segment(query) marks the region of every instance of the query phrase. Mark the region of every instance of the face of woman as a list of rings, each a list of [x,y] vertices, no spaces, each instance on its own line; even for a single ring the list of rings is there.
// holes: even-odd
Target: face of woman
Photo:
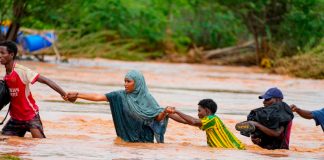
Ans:
[[[126,77],[124,81],[125,83],[124,82],[125,91],[128,93],[130,93],[134,91],[135,87],[135,81],[127,78]]]

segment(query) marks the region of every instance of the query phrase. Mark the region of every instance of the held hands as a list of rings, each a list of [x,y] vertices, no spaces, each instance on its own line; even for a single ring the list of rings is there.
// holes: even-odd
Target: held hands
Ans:
[[[64,97],[63,95],[63,99],[66,101],[72,102],[73,103],[77,100],[78,96],[78,92],[68,92]]]
[[[291,103],[290,107],[293,113],[294,112],[295,112],[299,109],[296,105],[292,104]]]
[[[68,101],[67,94],[63,95],[61,95],[62,99],[65,99],[63,100]]]
[[[167,106],[164,111],[166,113],[170,114],[174,114],[175,112],[175,107]]]

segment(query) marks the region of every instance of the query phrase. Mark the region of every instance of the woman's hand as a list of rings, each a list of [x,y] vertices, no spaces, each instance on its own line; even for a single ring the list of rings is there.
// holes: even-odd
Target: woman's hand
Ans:
[[[167,106],[164,111],[166,113],[170,114],[174,114],[175,112],[175,107]]]

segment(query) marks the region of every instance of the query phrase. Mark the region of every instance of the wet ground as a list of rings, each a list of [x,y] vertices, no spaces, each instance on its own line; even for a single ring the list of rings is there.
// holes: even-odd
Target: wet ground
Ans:
[[[241,136],[234,128],[235,123],[245,120],[247,115],[251,109],[262,106],[262,101],[256,98],[269,87],[278,86],[284,93],[284,100],[289,104],[293,103],[308,110],[321,109],[324,105],[324,80],[307,80],[263,73],[257,68],[236,67],[184,64],[173,64],[153,62],[127,62],[98,59],[93,60],[85,59],[73,59],[66,63],[55,63],[51,60],[47,63],[24,61],[18,62],[57,82],[61,87],[68,91],[75,91],[104,94],[116,90],[123,89],[123,81],[125,73],[131,69],[137,69],[143,72],[150,90],[161,106],[171,105],[175,106],[180,110],[196,117],[197,104],[200,99],[211,98],[215,100],[219,107],[217,113],[231,131],[247,145],[247,150],[216,149],[207,147],[205,133],[197,128],[177,123],[171,120],[168,127],[164,144],[125,143],[116,137],[108,103],[96,103],[80,100],[76,103],[68,103],[63,101],[57,93],[45,85],[38,83],[31,86],[32,93],[41,109],[41,114],[47,139],[32,139],[29,133],[24,138],[0,136],[0,154],[7,154],[16,155],[24,159],[167,159],[324,159],[324,134],[320,127],[315,127],[314,121],[302,119],[299,115],[294,119],[290,143],[290,150],[279,150],[271,151],[262,149],[252,144],[248,137]],[[6,114],[4,109],[0,114],[0,120]],[[0,70],[1,75],[5,75],[3,66]]]

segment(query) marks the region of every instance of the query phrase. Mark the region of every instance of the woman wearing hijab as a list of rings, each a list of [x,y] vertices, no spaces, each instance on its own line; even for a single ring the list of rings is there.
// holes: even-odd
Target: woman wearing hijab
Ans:
[[[106,101],[110,103],[110,107],[113,118],[114,123],[117,136],[128,142],[149,142],[153,143],[155,138],[158,143],[164,143],[164,133],[165,133],[168,121],[168,113],[172,112],[171,108],[161,108],[154,98],[148,90],[144,77],[141,72],[135,70],[131,70],[126,74],[125,79],[125,90],[114,91],[104,95],[96,94],[88,94],[75,92],[71,92],[67,94],[67,98],[72,102],[79,98],[92,101]],[[174,120],[178,121],[185,122],[182,118],[171,115]]]

